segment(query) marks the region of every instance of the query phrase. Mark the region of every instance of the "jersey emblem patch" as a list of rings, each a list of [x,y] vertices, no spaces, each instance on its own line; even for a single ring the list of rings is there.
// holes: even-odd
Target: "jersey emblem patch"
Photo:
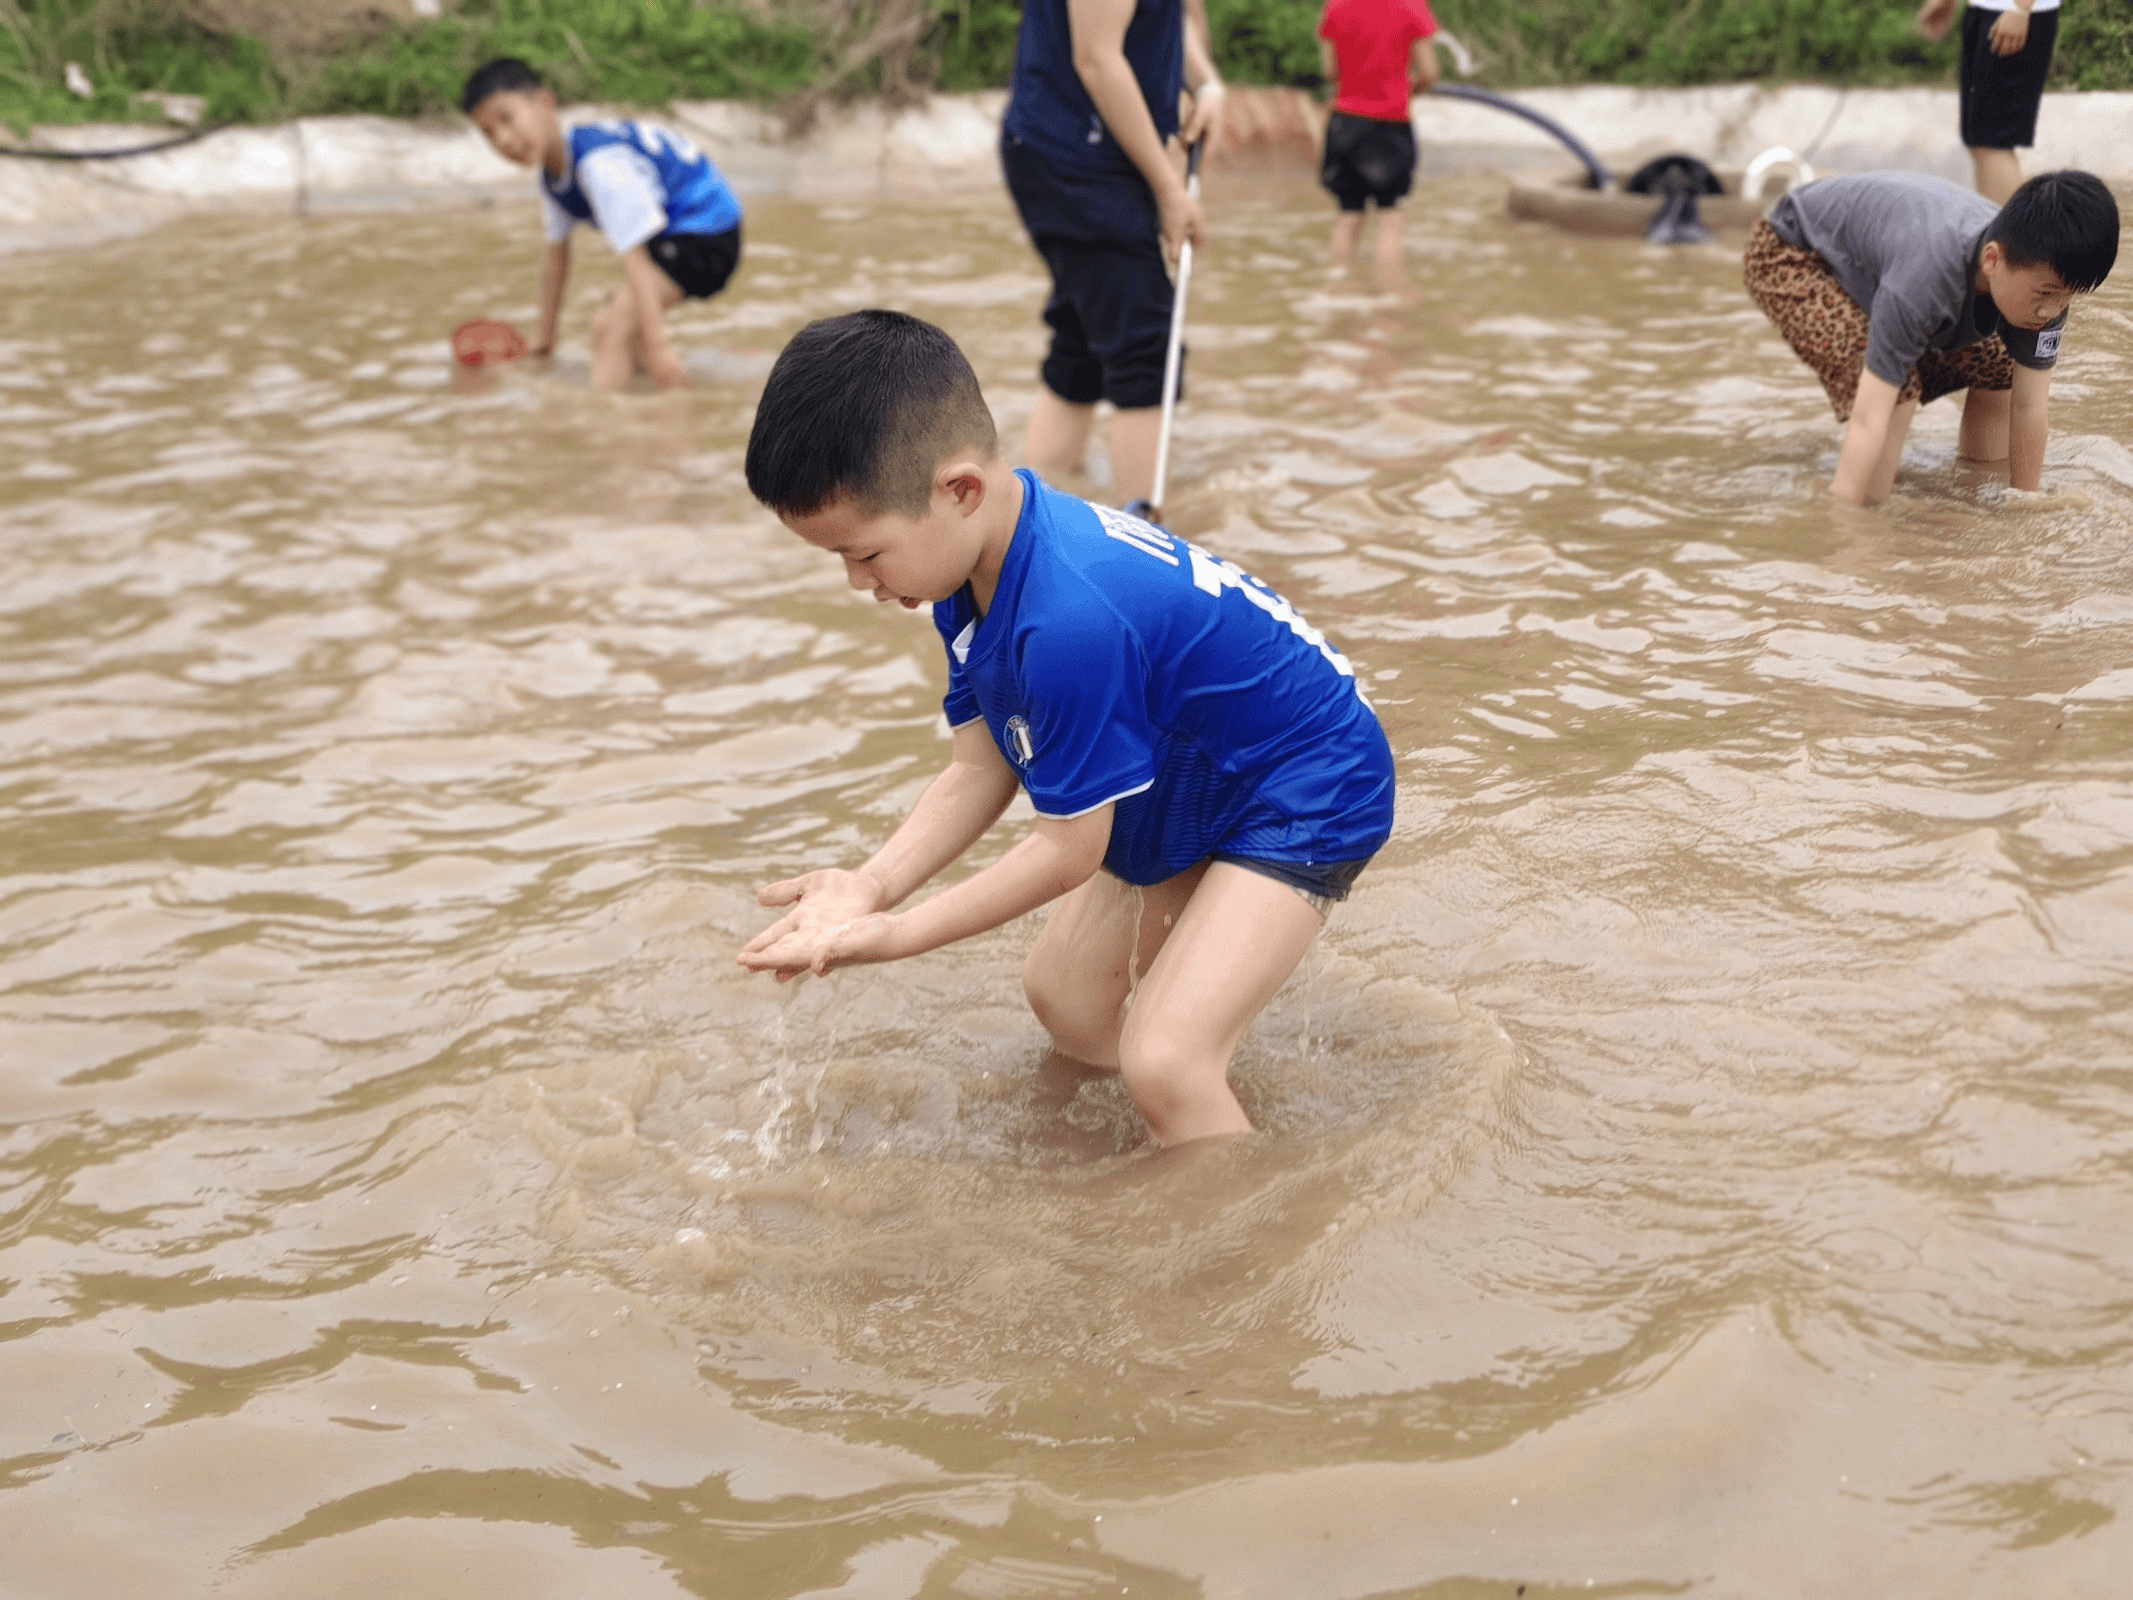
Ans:
[[[2038,333],[2035,346],[2037,359],[2049,361],[2056,359],[2059,353],[2063,328],[2046,328]]]
[[[1034,755],[1029,723],[1026,718],[1018,714],[1009,718],[1003,730],[1008,754],[1018,766],[1027,768]]]

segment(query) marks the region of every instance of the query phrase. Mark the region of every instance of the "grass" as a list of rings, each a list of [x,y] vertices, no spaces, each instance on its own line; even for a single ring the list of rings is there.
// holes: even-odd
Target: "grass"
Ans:
[[[550,75],[562,97],[657,107],[678,98],[740,98],[791,105],[826,94],[907,96],[927,89],[1002,85],[1011,70],[1019,0],[459,0],[440,21],[409,23],[377,19],[268,37],[231,32],[210,0],[0,0],[0,119],[19,130],[34,122],[152,119],[161,114],[140,95],[157,90],[202,96],[210,119],[264,121],[331,111],[418,115],[451,111],[467,71],[491,55],[520,55]],[[1482,59],[1482,81],[1500,87],[1598,82],[1673,85],[1758,79],[1856,84],[1953,83],[1954,47],[1917,36],[1907,0],[1443,0],[1442,17]],[[1220,61],[1233,81],[1316,85],[1318,0],[1208,0]],[[2063,11],[2054,88],[2133,88],[2133,0],[2086,0]],[[95,93],[82,99],[63,84],[69,61],[86,71]],[[324,15],[322,0],[280,0],[283,16]]]
[[[796,5],[788,14],[686,0],[466,0],[444,18],[424,25],[373,21],[332,32],[305,49],[219,28],[213,10],[181,0],[0,0],[0,119],[14,125],[155,117],[160,112],[139,97],[149,90],[201,96],[210,120],[267,121],[336,111],[418,116],[452,110],[468,71],[491,56],[515,55],[539,65],[564,97],[658,106],[679,98],[781,99],[806,89],[834,66],[832,33],[804,22]],[[70,60],[83,68],[96,90],[86,100],[66,90],[63,73]]]

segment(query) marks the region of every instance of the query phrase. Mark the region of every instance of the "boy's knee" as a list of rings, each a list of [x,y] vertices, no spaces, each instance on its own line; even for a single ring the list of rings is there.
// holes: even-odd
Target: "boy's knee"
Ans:
[[[1211,1086],[1226,1091],[1226,1061],[1213,1061],[1203,1047],[1172,1030],[1129,1027],[1119,1045],[1120,1076],[1135,1104],[1159,1131],[1186,1121],[1208,1096]]]
[[[1056,1036],[1054,1021],[1062,1012],[1062,998],[1059,992],[1059,981],[1050,963],[1039,963],[1040,950],[1033,952],[1025,962],[1022,975],[1025,997],[1039,1023]]]
[[[1096,1066],[1109,1066],[1115,1057],[1121,1007],[1115,1003],[1107,1005],[1102,986],[1047,955],[1041,945],[1024,964],[1023,988],[1032,1013],[1063,1055]]]

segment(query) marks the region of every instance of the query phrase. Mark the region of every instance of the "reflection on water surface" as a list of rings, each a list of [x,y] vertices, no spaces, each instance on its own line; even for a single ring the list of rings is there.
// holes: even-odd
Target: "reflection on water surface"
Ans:
[[[759,881],[878,841],[943,756],[936,638],[923,620],[873,607],[745,499],[738,467],[754,389],[781,339],[811,315],[887,302],[947,324],[1017,435],[1039,353],[1041,280],[1001,197],[828,208],[762,202],[736,291],[679,323],[703,383],[679,399],[603,397],[530,373],[461,393],[441,339],[464,316],[526,313],[536,246],[528,215],[201,222],[88,254],[7,261],[0,471],[0,1379],[0,1527],[14,1591],[789,1596],[1356,1596],[2110,1592],[2125,1548],[2133,1243],[2133,291],[2116,284],[2079,309],[2056,389],[2049,496],[2015,500],[1953,466],[1953,410],[1926,412],[1892,508],[1850,516],[1820,498],[1837,439],[1818,391],[1745,300],[1733,257],[1513,227],[1490,180],[1425,184],[1409,288],[1326,269],[1322,199],[1303,179],[1217,183],[1218,238],[1195,277],[1194,393],[1178,442],[1172,522],[1274,583],[1355,658],[1402,754],[1401,831],[1239,1058],[1260,1140],[1152,1163],[1116,1087],[1047,1085],[1016,977],[1028,924],[912,964],[782,991],[733,967]]]

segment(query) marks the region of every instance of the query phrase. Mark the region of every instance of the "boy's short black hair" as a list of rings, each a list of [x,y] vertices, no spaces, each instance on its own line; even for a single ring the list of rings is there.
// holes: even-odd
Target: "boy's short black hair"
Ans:
[[[2047,264],[2068,287],[2080,293],[2094,290],[2107,278],[2115,263],[2120,239],[2120,214],[2115,198],[2099,178],[2085,171],[2069,169],[2038,174],[2020,185],[1987,230],[1986,241],[2000,243],[2009,263],[2019,268]]]
[[[934,472],[946,455],[965,447],[996,451],[997,426],[966,357],[946,333],[923,320],[895,311],[873,309],[816,321],[797,333],[775,362],[760,399],[746,454],[745,477],[752,494],[779,514],[808,515],[841,498],[852,498],[870,513],[921,517],[930,505]]]
[[[493,59],[476,68],[467,79],[461,98],[461,111],[471,116],[482,103],[497,93],[536,91],[547,86],[540,74],[523,60],[505,57]]]

